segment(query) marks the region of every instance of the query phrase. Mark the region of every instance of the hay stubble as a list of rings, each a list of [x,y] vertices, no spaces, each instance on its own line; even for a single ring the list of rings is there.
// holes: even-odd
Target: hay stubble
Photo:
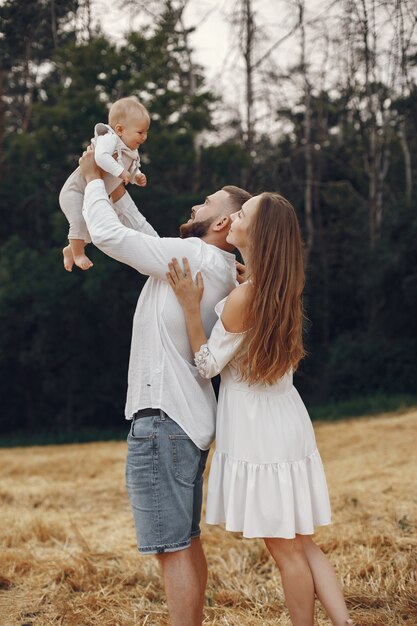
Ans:
[[[160,626],[169,624],[160,574],[153,557],[140,557],[136,551],[134,529],[124,485],[125,444],[121,442],[100,443],[1,450],[2,481],[0,487],[1,524],[0,529],[0,626],[7,626]],[[416,581],[417,507],[414,458],[417,426],[416,410],[404,413],[328,424],[316,423],[315,428],[329,483],[333,513],[333,526],[317,530],[316,539],[333,563],[345,589],[346,599],[359,626],[411,626],[417,624]],[[245,540],[220,528],[203,525],[203,539],[209,566],[209,576],[204,625],[232,626],[286,626],[290,624],[277,571],[260,540]],[[317,625],[330,623],[317,605]]]

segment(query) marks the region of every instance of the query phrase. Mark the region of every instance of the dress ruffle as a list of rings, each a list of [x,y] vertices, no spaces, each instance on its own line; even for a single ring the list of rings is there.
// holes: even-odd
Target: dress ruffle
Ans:
[[[240,532],[247,538],[266,537],[294,538],[296,534],[309,535],[314,534],[314,527],[331,524],[331,512],[325,475],[318,448],[313,453],[301,460],[262,464],[257,464],[230,458],[227,454],[216,451],[213,457],[209,478],[206,521],[210,524],[225,524],[226,530]]]

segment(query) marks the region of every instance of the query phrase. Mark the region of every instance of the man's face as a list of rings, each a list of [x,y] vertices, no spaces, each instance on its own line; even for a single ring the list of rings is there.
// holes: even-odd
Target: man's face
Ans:
[[[201,238],[207,233],[211,225],[216,218],[223,214],[225,207],[230,200],[227,192],[220,190],[206,197],[203,203],[192,207],[190,219],[184,224],[180,226],[180,233],[183,238],[195,236]]]

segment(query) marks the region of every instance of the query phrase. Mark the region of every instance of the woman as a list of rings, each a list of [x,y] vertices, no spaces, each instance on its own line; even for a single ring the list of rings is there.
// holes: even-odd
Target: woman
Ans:
[[[209,379],[221,371],[221,384],[217,414],[216,447],[209,478],[207,502],[207,522],[211,524],[225,523],[226,530],[242,532],[244,537],[262,537],[280,571],[286,600],[293,626],[313,626],[315,593],[326,610],[334,626],[345,626],[352,624],[332,566],[312,538],[314,527],[330,523],[330,508],[325,476],[309,416],[292,382],[293,373],[304,355],[302,340],[302,294],[304,282],[301,236],[295,211],[287,200],[275,193],[263,193],[248,200],[239,212],[232,215],[232,225],[226,240],[240,250],[245,262],[248,280],[236,288],[215,307],[219,318],[208,340],[201,323],[200,310],[203,282],[198,272],[196,286],[190,277],[188,261],[184,259],[184,275],[176,259],[169,265],[167,278],[183,308],[190,342],[199,374]]]

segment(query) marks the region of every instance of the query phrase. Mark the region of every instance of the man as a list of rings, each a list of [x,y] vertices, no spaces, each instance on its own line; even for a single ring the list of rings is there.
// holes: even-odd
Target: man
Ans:
[[[128,380],[126,419],[133,419],[127,445],[126,482],[134,517],[139,552],[157,555],[162,568],[170,616],[173,626],[199,626],[202,622],[204,595],[207,578],[207,565],[199,537],[202,500],[202,478],[210,445],[214,438],[216,402],[211,382],[200,378],[194,365],[182,310],[166,279],[167,267],[172,258],[188,257],[193,276],[199,271],[203,273],[205,287],[202,303],[202,317],[207,335],[215,323],[214,305],[227,295],[236,284],[235,258],[226,238],[231,222],[230,217],[251,195],[238,187],[228,186],[207,197],[203,204],[193,207],[190,220],[180,228],[182,238],[160,238],[137,209],[124,189],[112,197],[114,210],[109,202],[99,169],[95,164],[92,151],[86,151],[80,159],[80,170],[86,181],[84,216],[93,243],[106,254],[149,276],[140,296],[134,318]]]

